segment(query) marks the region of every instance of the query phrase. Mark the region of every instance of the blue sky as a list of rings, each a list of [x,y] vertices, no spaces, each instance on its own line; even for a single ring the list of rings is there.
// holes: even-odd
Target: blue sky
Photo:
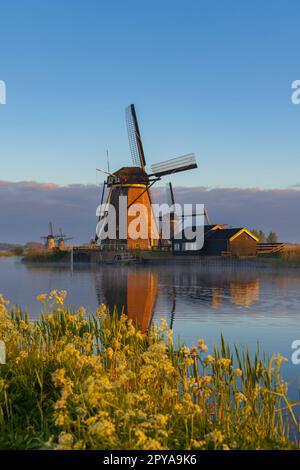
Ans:
[[[2,0],[0,6],[0,78],[7,84],[7,104],[0,107],[0,136],[1,180],[13,181],[30,180],[41,182],[92,184],[100,180],[94,169],[105,165],[105,151],[109,148],[112,169],[131,163],[124,117],[124,107],[132,101],[136,104],[147,161],[151,163],[193,151],[198,155],[199,170],[173,177],[173,182],[182,186],[285,188],[298,184],[300,180],[299,135],[300,125],[300,107],[291,104],[291,82],[300,78],[299,44],[300,40],[300,15],[299,2],[295,0],[242,2],[238,0],[197,1],[157,0],[70,1]]]

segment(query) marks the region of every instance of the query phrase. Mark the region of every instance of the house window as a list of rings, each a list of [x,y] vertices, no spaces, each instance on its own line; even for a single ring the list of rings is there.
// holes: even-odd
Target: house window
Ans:
[[[198,250],[198,244],[195,242],[186,242],[188,243],[184,243],[184,250],[187,251],[193,251]]]
[[[180,244],[179,243],[175,243],[174,246],[174,251],[180,251]]]

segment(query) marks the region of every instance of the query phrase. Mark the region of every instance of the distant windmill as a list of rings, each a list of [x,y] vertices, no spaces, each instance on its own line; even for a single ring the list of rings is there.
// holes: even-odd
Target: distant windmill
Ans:
[[[211,224],[206,208],[204,207],[203,213],[195,213],[187,214],[183,212],[178,213],[176,210],[176,205],[173,187],[171,182],[166,184],[166,189],[168,204],[170,208],[170,212],[159,217],[159,220],[169,220],[170,226],[170,238],[172,239],[177,232],[185,227],[185,222],[191,221],[190,225],[194,225],[195,217],[199,216],[204,217],[204,225],[209,225]],[[164,240],[162,240],[162,245],[171,243]]]
[[[44,240],[45,240],[45,246],[48,250],[52,250],[55,249],[55,241],[57,237],[54,234],[53,226],[52,222],[49,222],[49,234],[46,236],[41,236],[40,238]]]
[[[117,240],[106,239],[101,242],[103,246],[128,249],[149,249],[158,244],[157,238],[159,237],[155,219],[151,206],[152,200],[151,187],[164,176],[197,168],[195,156],[193,153],[152,165],[151,169],[152,173],[148,174],[145,169],[146,162],[138,123],[134,105],[132,104],[126,108],[126,120],[130,147],[133,165],[124,167],[112,173],[96,169],[108,175],[103,187],[101,202],[101,206],[103,205],[105,190],[107,186],[108,192],[105,208],[99,217],[100,232],[96,237],[96,242],[107,224],[109,205],[115,206],[117,218],[117,227],[119,227],[119,196],[127,196],[127,227],[135,216],[130,215],[129,210],[132,205],[136,203],[142,204],[146,208],[148,217],[147,238],[133,239],[128,236],[124,239],[117,229]]]
[[[65,242],[73,239],[73,237],[68,237],[63,233],[61,228],[59,228],[59,234],[55,237],[57,240],[57,245],[59,250],[63,251],[65,248]]]

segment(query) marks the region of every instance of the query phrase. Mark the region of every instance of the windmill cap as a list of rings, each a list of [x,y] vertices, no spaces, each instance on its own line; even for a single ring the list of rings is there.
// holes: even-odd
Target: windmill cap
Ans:
[[[149,180],[149,178],[147,174],[142,168],[138,167],[123,167],[118,170],[119,171],[114,172],[114,175],[117,176],[121,183],[128,184],[148,184]]]

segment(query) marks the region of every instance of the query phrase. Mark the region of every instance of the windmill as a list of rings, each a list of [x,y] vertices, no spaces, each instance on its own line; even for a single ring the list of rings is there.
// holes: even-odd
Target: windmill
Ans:
[[[73,237],[68,237],[63,233],[61,228],[59,228],[59,234],[56,236],[55,237],[57,240],[57,246],[59,250],[63,251],[65,248],[65,242],[73,239]]]
[[[103,187],[101,198],[101,207],[103,207],[105,192],[106,187],[108,192],[105,207],[99,216],[97,233],[95,241],[99,244],[100,239],[102,248],[123,249],[143,249],[148,250],[158,245],[159,237],[158,229],[155,216],[152,211],[152,195],[151,190],[152,186],[164,176],[197,168],[195,156],[193,153],[155,164],[151,166],[151,173],[146,173],[146,161],[141,137],[136,113],[134,105],[132,104],[126,108],[126,121],[130,148],[132,159],[132,166],[125,166],[112,173],[100,169],[96,169],[108,175]],[[127,210],[125,216],[128,228],[132,221],[136,218],[136,214],[132,211],[134,204],[141,204],[145,208],[147,225],[142,227],[143,235],[139,237],[133,237],[128,233],[124,235],[121,231],[121,222],[119,212],[120,196],[127,196]],[[101,233],[107,226],[110,206],[114,206],[116,213],[116,238],[112,239],[106,238],[102,240]]]
[[[184,228],[186,220],[190,218],[193,226],[195,217],[200,216],[204,218],[203,221],[205,226],[210,226],[211,224],[210,218],[209,218],[207,210],[205,206],[203,208],[203,213],[195,213],[193,212],[189,214],[181,213],[176,212],[177,206],[175,200],[174,192],[173,187],[170,181],[166,186],[166,190],[170,211],[168,215],[170,219],[170,238],[172,239],[173,237],[179,230]]]
[[[46,236],[39,237],[45,241],[45,246],[48,250],[52,250],[55,249],[55,241],[57,237],[54,234],[53,226],[52,222],[49,222],[49,234]]]

